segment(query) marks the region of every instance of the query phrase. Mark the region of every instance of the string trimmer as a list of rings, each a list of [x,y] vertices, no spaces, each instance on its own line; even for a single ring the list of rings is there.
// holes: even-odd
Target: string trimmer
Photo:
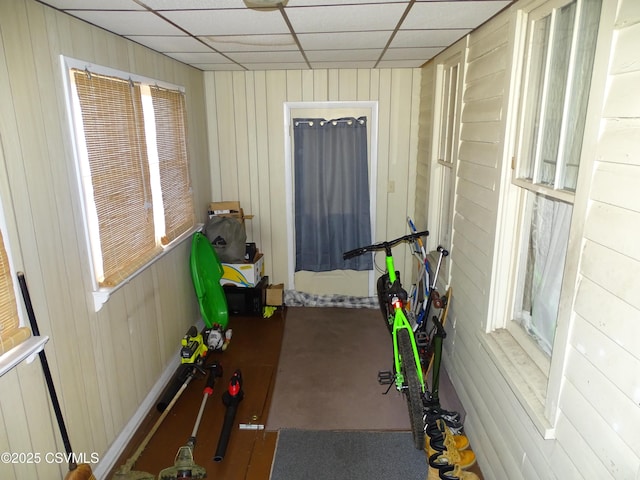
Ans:
[[[174,465],[161,471],[159,475],[159,480],[194,479],[203,479],[207,477],[205,468],[196,464],[193,459],[193,450],[195,446],[197,433],[208,398],[212,395],[216,378],[222,376],[222,366],[215,361],[209,368],[209,376],[205,387],[203,391],[203,397],[193,430],[186,444],[181,447],[177,453]]]
[[[180,364],[172,380],[164,390],[156,407],[162,413],[181,386],[194,367],[198,369],[204,374],[206,373],[202,367],[206,360],[206,355],[208,351],[207,345],[203,338],[202,334],[198,332],[195,326],[191,326],[181,340],[180,359]]]
[[[172,381],[166,389],[157,405],[157,409],[162,413],[134,453],[125,464],[121,465],[115,473],[111,480],[155,480],[155,476],[147,472],[131,470],[161,424],[187,387],[197,373],[205,373],[203,366],[208,348],[193,325],[186,333],[181,342],[181,363],[176,372]]]
[[[184,381],[169,403],[164,408],[161,415],[147,435],[134,453],[127,461],[124,465],[120,466],[111,480],[155,480],[155,475],[142,471],[134,471],[132,468],[163,421],[198,371],[198,367],[194,365],[189,371]]]

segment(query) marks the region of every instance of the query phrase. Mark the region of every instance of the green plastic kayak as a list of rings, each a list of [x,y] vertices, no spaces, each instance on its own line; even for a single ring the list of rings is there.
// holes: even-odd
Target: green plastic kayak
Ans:
[[[228,324],[228,308],[225,293],[220,281],[223,275],[223,268],[213,247],[206,236],[200,232],[196,232],[193,237],[192,242],[190,260],[191,273],[203,320],[208,329],[217,326],[226,329]]]

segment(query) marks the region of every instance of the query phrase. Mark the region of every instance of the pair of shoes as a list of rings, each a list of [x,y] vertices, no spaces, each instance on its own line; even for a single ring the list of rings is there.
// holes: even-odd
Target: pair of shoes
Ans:
[[[459,465],[455,465],[457,466],[443,468],[443,469],[439,471],[439,476],[440,480],[480,480],[480,477],[474,473],[463,470]]]
[[[438,419],[442,419],[454,434],[463,434],[463,425],[461,421],[461,417],[458,412],[445,410],[438,407],[432,407],[424,410],[424,422],[426,426],[433,423]]]
[[[459,412],[446,410],[439,407],[433,406],[425,409],[425,416],[428,417],[438,418],[442,418],[447,421],[455,422],[460,423],[461,419]]]
[[[466,450],[469,446],[469,439],[464,435],[457,435],[452,433],[450,429],[442,419],[437,419],[436,421],[426,426],[425,431],[426,435],[425,440],[425,451],[429,457],[438,451],[443,451],[448,447],[459,451]]]
[[[439,480],[443,471],[448,472],[455,468],[464,469],[471,467],[476,461],[475,453],[469,448],[469,442],[467,437],[463,435],[453,435],[447,427],[444,421],[440,420],[433,424],[427,427],[427,437],[425,443],[425,451],[427,455],[429,466],[427,480]]]
[[[441,479],[443,474],[451,471],[462,470],[466,469],[475,464],[476,460],[475,453],[471,450],[458,451],[454,449],[448,449],[442,452],[437,452],[429,457],[429,469],[428,480],[437,480]]]

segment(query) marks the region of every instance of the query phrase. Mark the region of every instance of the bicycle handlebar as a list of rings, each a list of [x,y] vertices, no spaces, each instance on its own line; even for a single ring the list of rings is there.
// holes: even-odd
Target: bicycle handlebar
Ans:
[[[427,230],[402,236],[393,240],[381,242],[374,244],[357,248],[343,253],[343,259],[346,260],[361,255],[370,251],[385,250],[389,249],[398,244],[405,241],[413,241],[421,237],[430,235]]]

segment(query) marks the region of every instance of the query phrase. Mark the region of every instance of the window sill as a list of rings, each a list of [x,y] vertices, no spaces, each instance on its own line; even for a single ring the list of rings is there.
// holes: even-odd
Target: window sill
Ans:
[[[128,283],[139,274],[163,257],[184,241],[191,238],[194,233],[202,230],[204,224],[196,224],[193,228],[187,231],[164,248],[162,252],[142,267],[133,273],[125,280],[114,287],[110,288],[100,288],[92,292],[94,301],[94,306],[95,312],[99,312],[104,304],[105,304],[113,293]]]
[[[546,393],[548,381],[548,377],[529,356],[507,330],[501,329],[488,334],[479,334],[480,343],[492,359],[517,399],[526,412],[536,428],[544,439],[555,439],[555,428],[546,417],[545,412]]]
[[[33,336],[6,352],[0,356],[0,377],[15,367],[21,362],[26,360],[27,363],[31,363],[39,352],[43,350],[44,346],[49,339],[49,336]]]

